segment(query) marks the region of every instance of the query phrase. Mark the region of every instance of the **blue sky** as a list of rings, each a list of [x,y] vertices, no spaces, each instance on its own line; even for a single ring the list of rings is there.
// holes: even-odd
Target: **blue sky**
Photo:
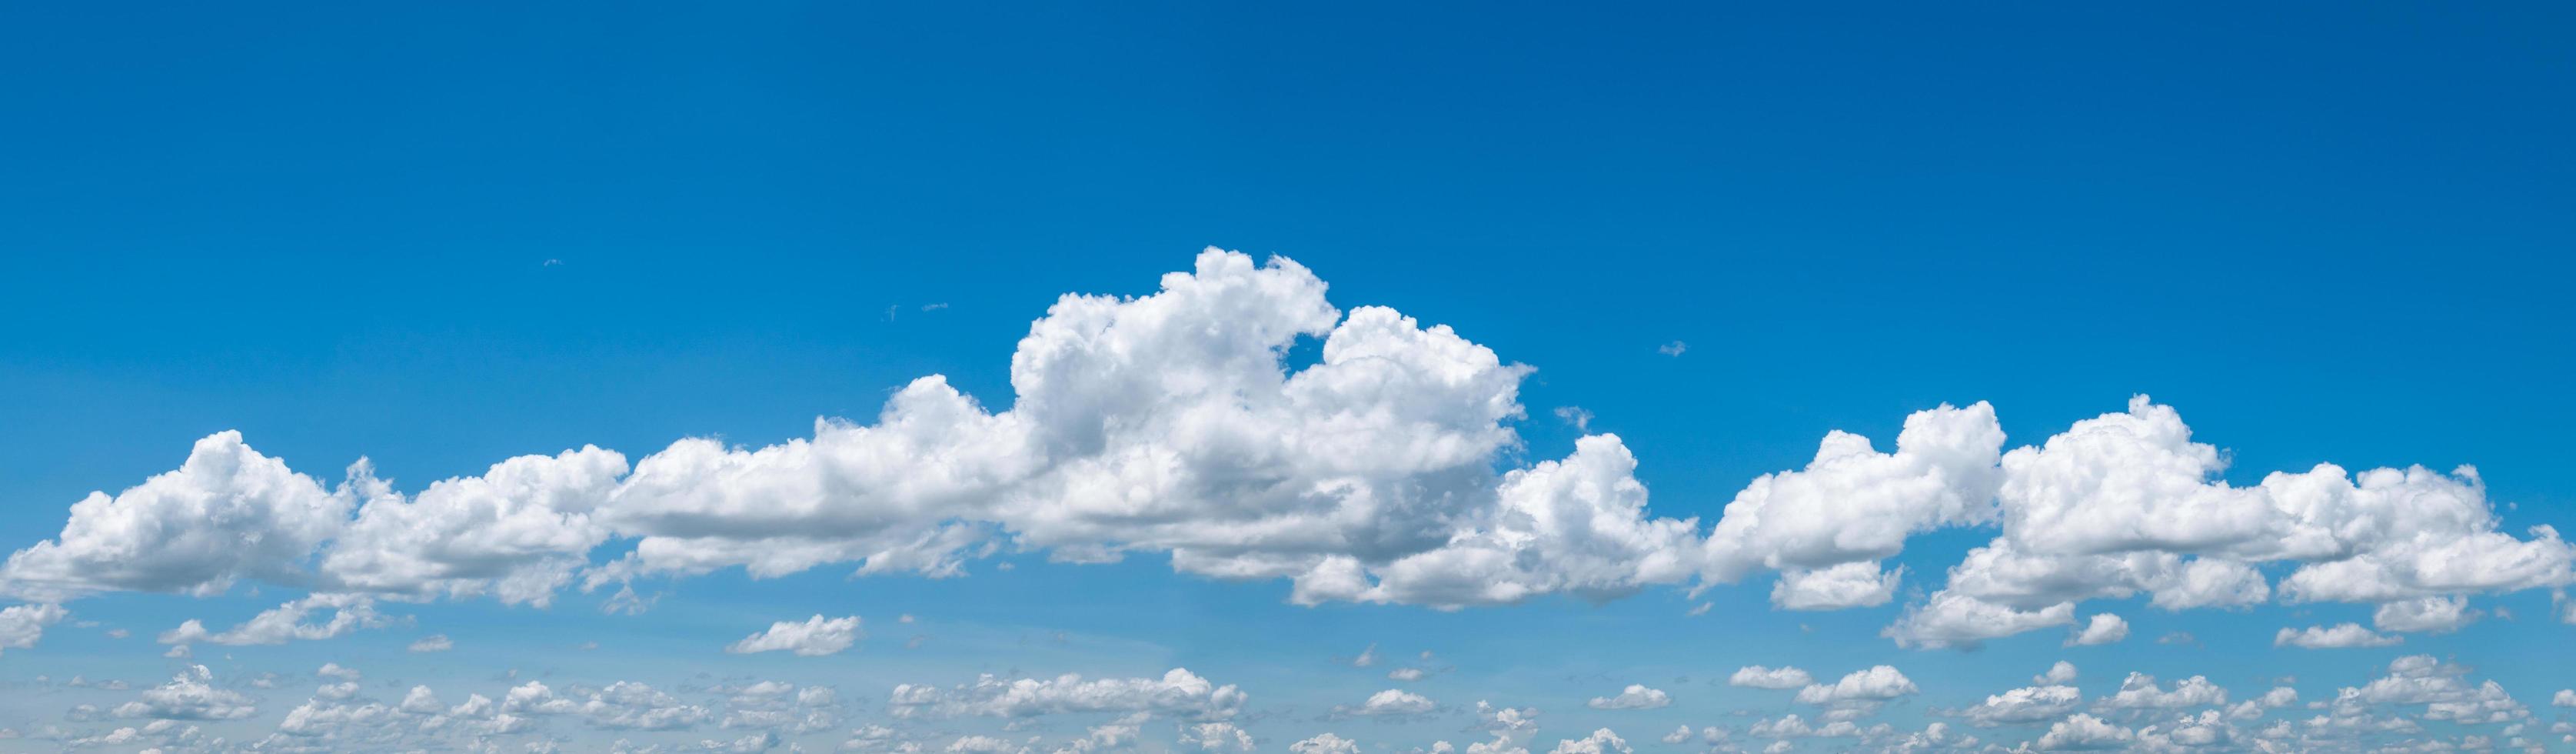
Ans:
[[[2121,615],[2124,641],[2069,647],[2067,625],[1991,637],[1975,649],[1906,647],[1881,632],[1932,601],[1974,547],[2074,540],[1999,520],[1925,525],[1882,563],[1907,570],[1878,602],[1819,612],[1774,607],[1775,568],[1620,576],[1609,600],[1561,589],[1452,610],[1410,598],[1298,604],[1291,577],[1214,578],[1138,530],[1058,532],[1062,489],[1034,482],[938,500],[930,516],[990,527],[949,577],[856,571],[854,557],[756,579],[736,564],[615,580],[641,538],[724,532],[767,554],[786,536],[879,513],[871,494],[746,497],[765,509],[649,517],[604,491],[600,537],[546,604],[356,588],[382,625],[274,644],[191,643],[186,660],[157,639],[191,618],[218,633],[338,579],[336,534],[273,563],[113,580],[114,548],[48,580],[13,558],[0,599],[39,631],[20,646],[0,619],[1,748],[349,749],[732,744],[831,749],[884,725],[863,747],[1056,751],[1106,725],[1139,730],[1093,747],[1194,751],[1181,726],[1225,722],[1273,752],[1329,732],[1374,753],[1493,741],[1477,702],[1540,712],[1511,745],[1541,751],[1609,727],[1633,749],[1765,748],[1754,724],[1836,709],[1726,682],[1739,667],[1796,665],[1823,683],[1886,664],[1917,686],[1854,719],[1874,735],[1777,738],[1802,751],[1892,747],[1934,723],[2009,749],[2085,715],[2131,737],[2291,685],[2301,702],[2231,722],[2227,747],[2337,748],[2436,741],[2567,747],[2552,693],[2574,685],[2562,550],[2530,527],[2576,525],[2563,471],[2576,308],[2564,291],[2576,209],[2576,19],[2565,6],[2331,8],[1300,6],[357,6],[232,5],[159,9],[19,6],[1,10],[0,290],[0,550],[65,540],[71,505],[181,467],[194,443],[225,430],[329,490],[360,457],[404,496],[510,458],[597,445],[634,464],[688,437],[750,450],[815,436],[817,416],[869,425],[913,379],[938,374],[992,417],[1016,412],[1012,356],[1062,294],[1148,297],[1212,247],[1243,252],[1241,275],[1319,285],[1338,316],[1383,305],[1535,371],[1501,386],[1521,415],[1428,420],[1508,432],[1465,464],[1364,478],[1452,491],[1441,526],[1340,552],[1376,569],[1457,533],[1483,535],[1502,475],[1570,459],[1582,435],[1614,432],[1650,497],[1638,520],[1695,518],[1699,542],[1757,476],[1805,467],[1834,429],[1890,452],[1911,413],[1989,401],[2006,452],[2153,396],[2226,460],[2210,478],[2247,490],[2276,470],[2475,467],[2494,518],[2460,530],[2530,544],[2539,566],[2410,589],[2485,616],[2449,630],[2398,631],[2373,616],[2382,599],[2292,600],[2285,585],[2304,563],[2239,541],[2115,548],[2251,564],[2268,597],[2168,611],[2147,590],[2072,600],[2072,620]],[[897,683],[956,690],[977,678],[1159,679],[1175,667],[1249,695],[1239,707],[990,713],[892,704]],[[524,731],[473,715],[281,732],[289,711],[396,707],[418,685],[450,707],[536,681],[575,700],[625,680],[665,692],[685,725],[619,729],[588,713],[530,714]],[[2427,703],[2309,710],[2419,654],[2463,667],[2522,705],[2508,720],[2364,735],[2307,729],[2307,719],[2422,718]],[[1045,425],[1150,429],[1200,354],[1149,338]],[[1983,727],[1964,710],[2067,660],[2083,704],[2047,718]],[[197,665],[253,714],[153,725],[155,709],[116,710]],[[834,689],[828,725],[723,723],[755,681]],[[856,616],[864,636],[827,655],[723,651],[775,622]],[[2128,709],[2109,702],[2130,672],[2223,685],[2230,703]],[[1224,295],[1153,332],[1222,333],[1313,298]],[[1241,490],[1189,497],[1124,477],[1183,528],[1263,504]],[[1304,447],[1395,466],[1415,428],[1363,425]],[[1217,481],[1240,469],[1208,435],[1130,437]],[[2324,649],[2276,646],[2277,630],[2351,623],[2402,644]],[[2146,493],[2133,527],[2187,529],[2226,517]],[[1271,380],[1332,360],[1313,334],[1284,341]],[[1390,688],[1433,701],[1422,714],[1341,713]],[[155,509],[164,531],[235,535],[236,522]],[[1667,692],[1667,707],[1593,709],[1632,683]],[[312,693],[324,662],[361,671],[351,697]],[[1533,578],[1577,573],[1571,550],[1522,553]],[[1448,404],[1389,387],[1366,406],[1446,412]],[[2008,514],[2045,496],[2009,487],[1971,496]],[[2115,490],[2080,499],[2071,525],[2106,519]],[[1679,725],[1728,730],[1726,742],[1657,740]],[[1088,544],[1130,549],[1118,564],[1071,564]],[[638,614],[603,611],[621,584],[651,603]],[[1258,436],[1307,436],[1238,418],[1214,424]],[[129,555],[173,549],[124,529]],[[787,497],[822,513],[769,520]]]

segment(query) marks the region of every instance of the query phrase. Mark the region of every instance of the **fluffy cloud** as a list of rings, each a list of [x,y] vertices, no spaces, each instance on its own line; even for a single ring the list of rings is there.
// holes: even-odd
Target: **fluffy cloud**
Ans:
[[[2117,642],[2125,638],[2128,633],[2128,626],[2125,620],[2115,614],[2103,613],[2094,615],[2085,626],[2073,633],[2065,643],[2068,646],[2086,646],[2107,644]]]
[[[2171,690],[2162,689],[2153,676],[2132,672],[2124,680],[2120,689],[2111,696],[2097,700],[2095,707],[2106,710],[2137,709],[2176,709],[2180,708],[2225,705],[2229,694],[2224,689],[2210,682],[2205,677],[2196,675],[2177,682]]]
[[[283,462],[251,451],[238,432],[226,431],[199,440],[178,469],[155,476],[113,497],[97,491],[71,506],[69,519],[58,536],[12,554],[0,569],[0,590],[23,598],[58,599],[107,589],[215,594],[242,577],[291,580],[296,564],[346,526],[353,501],[352,490],[328,491],[317,480],[291,471]]]
[[[1991,406],[1982,402],[1963,408],[1943,406],[1908,416],[1893,453],[1879,453],[1866,437],[1839,431],[1829,432],[1805,469],[1768,474],[1753,481],[1730,502],[1708,538],[1710,569],[1715,579],[1729,582],[1757,568],[1814,570],[1877,561],[1897,554],[1909,536],[1943,526],[1984,523],[1992,518],[1997,454],[2005,439]]]
[[[184,645],[208,642],[232,646],[281,644],[294,640],[321,640],[335,638],[362,628],[382,628],[392,622],[375,612],[373,599],[361,594],[312,594],[260,613],[245,622],[223,632],[209,632],[199,620],[192,619],[171,630],[163,632],[157,639],[161,644]],[[304,622],[306,617],[320,610],[331,610],[331,619],[317,623]]]
[[[112,712],[118,717],[175,720],[221,720],[247,718],[257,713],[253,701],[243,693],[212,687],[213,674],[204,665],[192,665],[178,674],[170,682],[142,691],[138,699],[118,705]]]
[[[1929,602],[1911,609],[1881,633],[1903,647],[1938,648],[1974,648],[1989,640],[2047,627],[2072,624],[2074,607],[2073,602],[2062,602],[2035,610],[2023,610],[1945,590],[1932,596]]]
[[[2120,748],[2135,738],[2130,730],[2109,723],[2089,715],[2078,713],[2051,725],[2050,729],[2034,743],[2035,748],[2042,750],[2098,750]]]
[[[1606,710],[1623,709],[1651,709],[1669,706],[1671,702],[1669,695],[1664,691],[1635,684],[1626,686],[1618,695],[1607,697],[1594,697],[1586,703],[1592,708]]]
[[[1821,569],[1792,568],[1781,573],[1771,595],[1772,605],[1786,610],[1832,610],[1885,604],[1891,600],[1902,577],[1903,567],[1882,571],[1877,563],[1864,561],[1843,564]]]
[[[1012,408],[994,413],[933,375],[892,395],[872,424],[819,420],[812,437],[754,449],[689,438],[637,460],[598,447],[505,460],[478,476],[443,480],[407,497],[361,462],[334,488],[253,451],[230,431],[205,438],[180,468],[112,497],[98,493],[76,505],[61,535],[14,554],[0,570],[0,590],[25,597],[120,589],[213,593],[244,577],[378,595],[475,596],[542,605],[584,570],[590,588],[652,574],[688,574],[735,566],[765,578],[834,563],[857,563],[857,572],[954,575],[1000,539],[1068,561],[1111,561],[1130,551],[1165,553],[1179,571],[1225,578],[1292,578],[1298,601],[1355,600],[1465,607],[1562,592],[1598,598],[1694,577],[1705,559],[1694,521],[1650,517],[1632,456],[1614,435],[1584,437],[1573,456],[1497,475],[1496,463],[1519,447],[1517,386],[1529,371],[1450,331],[1378,306],[1342,312],[1324,300],[1325,284],[1301,265],[1211,250],[1146,297],[1065,296],[1034,324],[1011,359]],[[1283,354],[1303,339],[1321,340],[1320,360],[1292,371]],[[604,566],[588,559],[608,540],[631,540],[631,552]]]
[[[1433,710],[1436,706],[1432,700],[1421,695],[1395,689],[1388,689],[1373,694],[1357,707],[1343,710],[1351,714],[1365,716],[1397,716],[1421,714]]]
[[[2525,540],[2497,531],[2499,522],[2473,469],[2443,475],[2419,467],[2351,472],[2326,464],[2302,473],[2275,472],[2250,488],[2215,480],[2226,458],[2215,446],[2193,442],[2177,411],[2139,396],[2123,412],[2085,420],[2041,444],[2004,453],[1997,497],[2003,534],[1952,569],[1944,589],[1890,629],[1892,638],[1922,646],[1971,646],[1954,638],[1981,639],[2051,625],[2043,620],[2010,620],[2084,599],[2152,593],[2151,604],[2165,609],[2240,606],[2268,600],[2273,593],[2255,564],[2285,561],[2296,564],[2278,590],[2286,599],[2385,603],[2475,592],[2554,587],[2570,582],[2576,552],[2549,527],[2534,527]]]
[[[1609,729],[1601,727],[1584,738],[1562,740],[1551,750],[1550,754],[1629,754],[1633,751],[1626,741]]]
[[[1355,741],[1345,739],[1328,732],[1316,736],[1298,741],[1289,745],[1289,750],[1294,754],[1360,754],[1361,750]]]
[[[33,605],[17,605],[0,610],[0,652],[10,649],[31,649],[41,638],[46,628],[62,620],[69,614],[66,609],[54,604],[37,604]]]
[[[1757,665],[1744,667],[1734,672],[1729,679],[1730,685],[1756,688],[1785,690],[1802,687],[1813,683],[1812,676],[1806,671],[1795,667],[1785,666],[1775,669]]]
[[[752,634],[725,648],[725,652],[737,654],[789,650],[800,656],[821,656],[835,654],[848,648],[864,635],[860,627],[861,619],[855,616],[828,619],[818,614],[803,622],[787,621],[775,622],[766,630]]]
[[[2082,704],[2082,695],[2076,688],[2062,685],[2048,685],[2015,689],[1986,697],[1984,701],[1961,711],[1961,715],[1977,726],[1986,727],[2009,724],[2026,724],[2058,719],[2076,710]]]
[[[1812,684],[1803,688],[1796,694],[1795,699],[1799,703],[1820,705],[1854,701],[1883,701],[1919,692],[1917,686],[1903,674],[1890,666],[1880,665],[1845,675],[1833,684]]]
[[[407,646],[407,651],[418,653],[427,653],[448,651],[453,648],[453,642],[443,634],[437,634],[417,640]]]
[[[2379,630],[2410,633],[2420,632],[2445,633],[2455,631],[2478,619],[2482,614],[2478,611],[2468,609],[2466,597],[2427,597],[2418,599],[2394,601],[2382,604],[2374,612],[2374,624]]]
[[[1206,752],[1222,752],[1226,751],[1249,752],[1254,748],[1254,741],[1249,733],[1228,722],[1210,722],[1184,726],[1179,742],[1184,747],[1194,748]]]
[[[2034,683],[2045,685],[2060,685],[2068,683],[2078,678],[2078,669],[2070,663],[2065,661],[2054,662],[2046,672],[2033,678]]]
[[[2194,438],[2176,410],[2145,398],[2009,452],[1992,405],[1940,406],[1911,414],[1887,452],[1855,433],[1829,432],[1803,467],[1760,476],[1737,492],[1711,527],[1651,513],[1637,455],[1615,434],[1586,434],[1566,457],[1522,463],[1520,384],[1532,372],[1451,330],[1381,307],[1335,308],[1320,277],[1294,262],[1209,249],[1146,296],[1065,295],[1032,324],[1010,358],[1008,409],[995,411],[933,374],[904,385],[867,422],[818,419],[811,436],[756,448],[691,437],[637,458],[595,447],[514,458],[404,494],[361,459],[334,486],[296,472],[227,431],[200,440],[177,469],[74,504],[61,531],[0,563],[0,593],[46,604],[106,589],[214,594],[245,578],[368,598],[484,597],[543,606],[569,585],[628,588],[632,579],[737,568],[762,578],[843,564],[860,574],[962,575],[973,560],[1008,549],[1085,563],[1153,553],[1184,573],[1229,579],[1287,579],[1294,602],[1394,602],[1451,609],[1559,594],[1606,600],[1655,584],[1726,583],[1777,571],[1771,600],[1783,610],[1835,609],[1889,603],[1905,571],[1881,566],[1914,536],[1955,526],[1999,528],[1883,633],[1904,647],[1967,648],[2016,633],[2073,624],[2079,602],[2144,594],[2155,609],[2241,607],[2274,600],[2372,603],[2383,631],[2452,631],[2473,618],[2465,596],[2576,584],[2576,549],[2547,526],[2507,533],[2475,469],[2311,467],[2240,486],[2224,481],[2227,454]],[[249,641],[260,631],[204,631],[178,633]],[[2078,636],[2107,636],[2099,617]]]
[[[1219,686],[1178,667],[1158,679],[1144,678],[1085,679],[1072,673],[1052,679],[1003,679],[987,674],[972,683],[951,687],[899,683],[889,695],[888,711],[898,718],[941,716],[984,716],[1017,718],[1053,714],[1089,712],[1146,712],[1212,720],[1228,718],[1239,712],[1248,697],[1233,685]]]
[[[2354,623],[2344,623],[2329,627],[2314,626],[2303,629],[2282,628],[2276,633],[2274,646],[2292,646],[2311,649],[2370,647],[2390,646],[2404,641],[2401,637],[2382,635]]]

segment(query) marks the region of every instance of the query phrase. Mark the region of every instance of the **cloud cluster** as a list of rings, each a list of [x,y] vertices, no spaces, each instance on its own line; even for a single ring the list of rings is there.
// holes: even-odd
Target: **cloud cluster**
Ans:
[[[1070,713],[1150,713],[1205,720],[1224,720],[1240,712],[1248,697],[1234,685],[1217,685],[1184,669],[1174,668],[1159,678],[1118,678],[1086,679],[1073,673],[1050,679],[1031,678],[1004,679],[986,673],[971,683],[947,687],[901,683],[892,690],[886,703],[888,711],[897,718],[976,716],[1018,718]]]
[[[737,654],[777,651],[790,651],[799,656],[821,656],[835,654],[848,648],[864,635],[860,628],[861,619],[855,616],[830,619],[818,614],[805,621],[780,621],[725,648],[725,652]]]
[[[1994,528],[1883,634],[1903,646],[1967,648],[2019,632],[2075,625],[2078,604],[2144,595],[2152,608],[2234,608],[2278,600],[2377,605],[2373,623],[2389,633],[2455,631],[2478,617],[2468,596],[2576,584],[2576,550],[2547,525],[2507,532],[2475,469],[2271,472],[2249,487],[2222,479],[2227,456],[2195,439],[2177,411],[2142,396],[2037,443],[2008,450],[1995,407],[1942,405],[1908,415],[1890,450],[1854,433],[1829,431],[1803,467],[1758,476],[1730,500],[1714,523],[1654,515],[1637,456],[1616,434],[1585,434],[1567,456],[1526,463],[1516,425],[1527,367],[1394,309],[1341,310],[1312,271],[1290,261],[1209,249],[1147,296],[1065,295],[1031,325],[1011,356],[1009,407],[1000,411],[960,392],[935,374],[893,393],[872,421],[817,420],[811,436],[754,448],[689,437],[637,459],[593,446],[495,463],[479,475],[437,481],[407,495],[360,460],[334,485],[297,472],[225,431],[198,441],[177,469],[75,504],[55,537],[17,551],[0,565],[0,593],[43,604],[110,590],[217,593],[248,578],[306,589],[329,602],[287,607],[225,633],[181,627],[176,642],[267,643],[372,625],[369,599],[485,596],[543,606],[576,584],[632,596],[630,581],[740,567],[757,578],[840,564],[862,574],[962,575],[975,559],[1007,549],[1067,562],[1115,562],[1133,552],[1166,556],[1173,569],[1223,579],[1287,579],[1291,599],[1429,605],[1441,609],[1508,603],[1552,593],[1607,600],[1654,584],[1730,583],[1775,573],[1771,601],[1785,610],[1834,610],[1895,602],[1905,568],[1887,568],[1909,539],[1942,528]],[[2118,641],[2126,621],[2099,614],[2073,633],[2072,645]],[[299,624],[284,612],[337,608],[324,624]]]

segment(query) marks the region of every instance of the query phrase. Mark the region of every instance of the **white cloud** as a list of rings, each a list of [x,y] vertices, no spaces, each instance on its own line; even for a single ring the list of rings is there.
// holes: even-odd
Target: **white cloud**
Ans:
[[[314,641],[335,638],[362,628],[381,628],[391,624],[390,620],[375,613],[373,599],[364,595],[341,593],[318,593],[278,605],[224,632],[209,632],[199,620],[192,619],[171,630],[163,632],[157,639],[160,643],[178,645],[208,643],[235,646],[282,644],[294,640]],[[304,619],[316,610],[332,611],[331,619],[320,623],[304,623]]]
[[[436,634],[415,641],[407,646],[407,651],[418,653],[427,653],[448,651],[453,648],[453,642],[443,634]]]
[[[635,461],[598,447],[504,460],[479,476],[444,480],[406,497],[361,461],[335,489],[252,450],[230,431],[205,438],[179,470],[76,505],[60,536],[14,554],[0,571],[0,590],[24,596],[124,589],[212,593],[243,577],[379,595],[491,597],[542,605],[582,570],[586,589],[654,573],[688,574],[739,566],[758,578],[853,562],[859,573],[957,574],[998,535],[1065,561],[1113,561],[1129,551],[1163,553],[1183,572],[1228,578],[1292,578],[1298,600],[1406,601],[1452,608],[1559,592],[1604,598],[1697,574],[1700,544],[1692,521],[1649,517],[1633,458],[1614,436],[1584,437],[1574,456],[1497,476],[1496,463],[1519,448],[1517,387],[1528,371],[1453,333],[1377,306],[1342,312],[1324,301],[1324,282],[1294,262],[1210,250],[1148,297],[1066,296],[1033,325],[1012,359],[1010,410],[992,413],[932,375],[896,392],[872,424],[818,420],[813,437],[754,449],[689,438]],[[1302,339],[1321,339],[1320,360],[1290,371],[1281,355]],[[629,555],[600,567],[586,560],[609,539],[632,541]]]
[[[69,615],[69,611],[56,604],[36,604],[32,605],[17,605],[0,609],[0,653],[5,653],[5,649],[26,649],[34,647],[41,638],[47,627],[59,622]]]
[[[2044,673],[2033,678],[2034,683],[2042,685],[2061,685],[2074,681],[2078,676],[2078,669],[2072,664],[2065,661],[2057,661]]]
[[[1669,706],[1671,702],[1669,695],[1663,691],[1636,684],[1627,685],[1618,695],[1607,697],[1594,697],[1586,703],[1592,708],[1606,710],[1637,709],[1651,709]]]
[[[1850,701],[1882,701],[1919,692],[1917,686],[1903,674],[1890,666],[1880,665],[1845,675],[1834,684],[1815,684],[1804,687],[1796,694],[1795,701],[1805,704],[1828,704]]]
[[[1929,602],[1909,610],[1895,623],[1882,631],[1882,635],[1892,638],[1899,646],[1929,648],[1975,648],[1987,640],[2052,626],[2067,625],[2073,622],[2073,602],[2062,602],[2035,610],[2022,610],[1945,590],[1933,595]]]
[[[910,684],[897,684],[887,702],[888,712],[899,718],[942,716],[983,716],[1017,718],[1050,714],[1096,712],[1122,713],[1147,712],[1210,720],[1230,718],[1242,709],[1247,697],[1234,685],[1218,686],[1184,669],[1173,669],[1160,678],[1115,678],[1087,680],[1071,673],[1052,679],[1003,679],[987,674],[968,684],[950,687]]]
[[[1228,722],[1210,722],[1184,726],[1179,742],[1184,747],[1193,747],[1204,752],[1221,752],[1225,751],[1248,752],[1254,749],[1254,741],[1249,733]]]
[[[2374,611],[2374,624],[2379,630],[2408,633],[2424,632],[2435,633],[2447,633],[2458,630],[2481,617],[2481,612],[2467,609],[2467,599],[2463,597],[2428,597],[2417,599],[2396,601],[2382,604]]]
[[[2124,680],[2120,689],[2114,695],[2097,700],[2095,707],[2106,710],[2129,709],[2173,709],[2190,707],[2217,706],[2226,704],[2228,696],[2226,690],[2210,682],[2203,676],[2196,675],[2175,683],[2170,691],[2161,688],[2153,676],[2132,672]]]
[[[2282,628],[2276,633],[2274,646],[2293,646],[2310,649],[2372,647],[2396,645],[2404,640],[2400,637],[2379,634],[2355,623],[2344,623],[2329,627],[2314,626],[2303,629]]]
[[[803,622],[787,621],[775,622],[766,630],[750,635],[725,648],[725,652],[738,654],[774,651],[791,651],[798,656],[821,656],[835,654],[848,648],[865,635],[860,629],[861,619],[854,616],[828,619],[818,614]]]
[[[2073,687],[2062,685],[2045,685],[2015,689],[1986,697],[1984,701],[1960,712],[1973,724],[1982,727],[1991,727],[1999,725],[2034,723],[2062,718],[2077,709],[2082,703],[2081,693]]]
[[[2034,746],[2041,750],[2098,750],[2120,748],[2135,738],[2130,730],[2109,723],[2089,715],[2079,713],[2051,725],[2050,730],[2035,742]]]
[[[1711,576],[1730,582],[1755,569],[1823,569],[1877,561],[1898,554],[1908,536],[1943,526],[1974,524],[1992,520],[1997,454],[2004,438],[1990,404],[1979,403],[1963,408],[1943,406],[1908,416],[1893,453],[1879,453],[1866,437],[1838,431],[1828,433],[1806,468],[1761,476],[1737,494],[1711,532],[1708,542]],[[1856,580],[1856,570],[1837,573],[1841,581]]]
[[[1601,727],[1584,738],[1562,740],[1551,750],[1550,754],[1610,754],[1614,752],[1621,754],[1629,754],[1633,751],[1626,741],[1609,729]]]
[[[2551,706],[2576,708],[2576,690],[2566,689],[2560,689],[2553,697]]]
[[[1882,571],[1876,562],[1863,561],[1842,564],[1821,569],[1792,568],[1782,571],[1770,597],[1774,607],[1789,610],[1832,610],[1885,604],[1892,599],[1904,572],[1904,567]]]
[[[2073,632],[2065,643],[2066,646],[2086,646],[2107,644],[2117,642],[2125,638],[2128,633],[2128,626],[2125,620],[2114,614],[2103,613],[2092,616],[2087,624],[2079,630]]]
[[[1420,714],[1433,710],[1436,706],[1433,701],[1421,695],[1396,689],[1388,689],[1373,694],[1358,707],[1345,710],[1351,714],[1366,716],[1396,716]]]
[[[1791,666],[1784,666],[1776,669],[1757,665],[1740,668],[1730,676],[1729,683],[1735,686],[1781,690],[1799,688],[1813,683],[1812,677],[1807,671]]]
[[[1361,750],[1355,741],[1345,739],[1328,732],[1290,744],[1288,749],[1294,754],[1360,754]]]
[[[254,453],[236,432],[226,431],[199,440],[181,466],[113,496],[95,491],[71,507],[69,518],[59,535],[11,555],[0,569],[0,590],[24,598],[52,600],[98,591],[123,590],[214,594],[243,577],[285,579],[320,544],[344,528],[354,498],[348,487],[333,493],[312,478],[291,472],[283,462]]]
[[[112,711],[117,717],[180,720],[221,720],[247,718],[257,713],[252,699],[238,692],[215,688],[211,685],[212,673],[204,665],[191,665],[165,684],[141,692],[139,699],[121,704]]]

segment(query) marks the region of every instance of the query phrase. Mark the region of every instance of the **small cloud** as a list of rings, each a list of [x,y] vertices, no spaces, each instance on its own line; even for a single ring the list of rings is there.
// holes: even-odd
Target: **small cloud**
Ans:
[[[949,308],[949,304],[944,301],[939,303],[927,304],[920,307],[920,311],[927,312],[942,310]]]
[[[548,258],[543,261],[541,266],[546,267],[556,267],[564,265],[561,259],[555,258]]]
[[[412,643],[408,646],[408,651],[416,653],[426,653],[447,651],[453,648],[452,641],[442,633],[423,638]]]
[[[1688,616],[1699,616],[1710,612],[1713,607],[1713,602],[1703,602],[1687,612]]]
[[[2157,638],[2156,643],[2164,645],[2197,645],[2197,638],[2192,634],[2185,631],[2174,631]]]
[[[1579,407],[1566,406],[1554,408],[1553,413],[1558,419],[1582,432],[1589,432],[1589,423],[1594,417],[1593,413]]]
[[[1676,340],[1658,347],[1657,351],[1664,355],[1676,357],[1683,354],[1687,349],[1687,344],[1682,341]]]

